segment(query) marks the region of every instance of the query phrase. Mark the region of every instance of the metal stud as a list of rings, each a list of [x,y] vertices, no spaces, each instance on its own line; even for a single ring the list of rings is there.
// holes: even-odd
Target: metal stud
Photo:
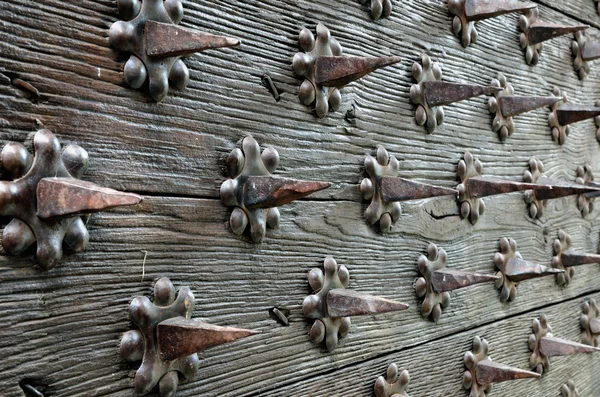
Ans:
[[[596,117],[600,115],[600,107],[593,107],[568,103],[568,97],[566,93],[562,92],[559,88],[555,87],[552,94],[557,97],[562,97],[562,100],[551,105],[551,112],[548,117],[548,122],[552,132],[552,136],[554,141],[561,145],[565,143],[566,139],[569,134],[569,125],[577,122]]]
[[[558,239],[554,240],[553,245],[554,256],[552,258],[552,266],[555,268],[564,270],[566,272],[557,275],[556,282],[561,286],[565,286],[569,284],[574,274],[574,266],[578,266],[592,264],[600,264],[600,254],[592,254],[576,252],[572,247],[571,238],[569,234],[563,230],[559,230],[558,235]]]
[[[572,51],[574,58],[574,64],[573,62],[574,69],[577,73],[580,80],[585,79],[590,72],[589,62],[600,58],[600,43],[588,41],[584,31],[574,32],[574,40],[572,43]]]
[[[434,322],[438,322],[442,312],[442,309],[448,307],[450,303],[450,298],[449,291],[485,282],[495,282],[501,279],[502,276],[473,273],[446,269],[447,261],[447,254],[443,249],[439,249],[435,244],[431,243],[428,248],[428,256],[421,255],[418,261],[418,269],[422,276],[416,280],[415,287],[417,296],[424,298],[421,309],[421,314],[425,317],[431,317]]]
[[[294,55],[292,66],[296,74],[304,78],[298,92],[299,99],[304,105],[309,106],[315,104],[316,115],[320,118],[325,117],[329,110],[336,111],[341,104],[341,97],[340,88],[380,68],[400,62],[401,57],[364,57],[342,56],[342,47],[323,24],[319,23],[316,28],[316,40],[311,31],[306,28],[302,29],[299,35],[300,46],[304,52],[299,52]]]
[[[228,327],[222,327],[191,319],[194,309],[194,297],[189,287],[182,287],[175,298],[175,288],[169,279],[165,277],[158,280],[154,287],[154,302],[143,296],[136,297],[130,302],[129,313],[132,321],[139,329],[127,331],[122,337],[120,345],[121,355],[128,361],[143,361],[135,376],[134,385],[137,392],[143,395],[149,393],[158,383],[160,396],[174,396],[179,382],[178,372],[188,379],[194,376],[199,366],[199,360],[196,353],[211,347],[231,342],[258,333],[257,331]]]
[[[409,397],[407,390],[410,380],[410,376],[408,370],[403,370],[399,373],[398,367],[395,363],[391,363],[388,367],[386,373],[386,377],[382,376],[378,377],[374,385],[375,397]]]
[[[566,384],[563,385],[561,389],[561,393],[563,397],[577,397],[579,396],[579,392],[574,383],[572,380],[568,380]]]
[[[319,268],[312,269],[308,275],[308,281],[314,292],[303,301],[303,312],[306,317],[315,320],[310,331],[310,338],[315,345],[324,342],[329,353],[337,347],[339,337],[344,338],[349,332],[351,325],[350,316],[371,315],[404,310],[408,309],[408,305],[403,303],[346,290],[349,282],[349,272],[345,266],[339,266],[333,257],[327,257],[324,262],[324,272]]]
[[[230,154],[227,160],[227,168],[231,178],[222,183],[220,190],[220,196],[222,201],[226,206],[235,207],[230,218],[230,226],[236,235],[242,235],[249,224],[251,239],[257,243],[262,242],[266,232],[266,226],[273,228],[279,228],[280,215],[277,207],[283,205],[329,187],[330,183],[306,181],[270,176],[277,167],[279,162],[279,153],[270,146],[261,153],[259,145],[253,137],[247,135],[242,142],[242,150],[236,148]]]
[[[539,320],[534,318],[533,323],[533,333],[529,336],[528,343],[529,348],[532,352],[530,359],[530,365],[537,373],[541,375],[549,370],[550,366],[550,358],[553,357],[579,354],[596,352],[600,350],[594,347],[554,337],[550,326],[545,315],[542,315]]]
[[[372,18],[376,20],[383,17],[390,17],[392,10],[392,0],[359,0],[361,4],[365,4],[370,1],[370,7]]]
[[[89,236],[85,223],[78,215],[97,212],[119,206],[135,205],[141,201],[141,196],[100,187],[92,183],[79,180],[87,168],[88,162],[88,153],[77,145],[67,145],[62,152],[58,139],[48,130],[39,130],[32,139],[36,156],[32,156],[24,146],[18,143],[9,143],[4,147],[0,156],[2,165],[12,177],[13,181],[0,181],[0,215],[12,218],[3,231],[1,241],[4,252],[10,255],[19,255],[25,252],[32,244],[37,243],[37,264],[44,270],[54,268],[63,255],[63,244],[76,252],[80,252],[88,248]]]
[[[189,82],[189,72],[187,67],[179,57],[210,49],[236,46],[240,44],[239,40],[196,31],[177,26],[183,17],[183,9],[182,0],[117,0],[119,15],[129,21],[117,21],[111,27],[109,33],[109,40],[114,47],[131,55],[124,68],[124,76],[127,83],[133,88],[140,88],[148,79],[150,96],[159,103],[167,94],[169,87],[169,79],[176,88],[183,90]]]
[[[582,342],[587,345],[597,347],[598,345],[600,333],[600,310],[595,300],[590,298],[589,301],[585,302],[583,306],[583,310],[580,318],[580,322],[582,330]]]

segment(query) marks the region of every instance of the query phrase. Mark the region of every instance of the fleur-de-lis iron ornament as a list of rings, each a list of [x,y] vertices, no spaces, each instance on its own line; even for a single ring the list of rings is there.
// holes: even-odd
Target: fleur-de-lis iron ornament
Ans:
[[[392,0],[359,0],[361,4],[365,4],[370,1],[370,7],[372,18],[376,20],[382,17],[390,17],[392,10]]]
[[[515,240],[511,238],[501,238],[499,242],[500,247],[500,251],[496,253],[493,259],[494,264],[499,271],[497,274],[500,278],[496,282],[496,288],[501,289],[500,298],[502,302],[513,301],[515,300],[517,293],[516,289],[520,282],[529,279],[564,273],[564,270],[551,268],[523,260],[521,255],[517,250],[517,244]]]
[[[413,103],[417,105],[415,117],[417,124],[425,127],[428,132],[432,133],[437,127],[443,123],[444,115],[443,106],[478,96],[483,95],[490,95],[503,89],[499,87],[474,85],[475,84],[451,83],[441,81],[442,77],[442,69],[438,62],[432,63],[429,55],[423,54],[421,64],[415,62],[412,67],[412,74],[417,83],[411,86],[410,91],[410,98]]]
[[[495,115],[492,124],[492,130],[498,134],[501,141],[503,142],[512,135],[515,129],[515,125],[513,119],[514,116],[543,107],[548,106],[561,100],[553,96],[548,97],[528,96],[515,96],[513,87],[502,73],[499,73],[497,79],[491,80],[491,85],[502,88],[502,91],[495,92],[488,100],[488,108],[490,112]]]
[[[551,262],[554,268],[564,270],[565,272],[557,275],[556,280],[560,286],[565,286],[569,284],[575,272],[573,267],[578,266],[592,264],[600,264],[600,254],[592,254],[576,252],[572,247],[572,241],[570,235],[563,230],[559,230],[558,234],[558,238],[554,240],[553,247],[554,255]]]
[[[315,320],[310,331],[310,338],[314,344],[319,344],[325,341],[326,348],[330,352],[334,350],[338,344],[339,337],[344,338],[349,332],[351,325],[350,316],[371,315],[404,310],[408,309],[408,305],[403,303],[368,295],[361,294],[347,289],[349,281],[349,272],[345,266],[339,266],[333,257],[327,257],[324,262],[324,272],[319,268],[312,269],[308,274],[308,281],[314,293],[306,297],[303,303],[303,313],[307,318]]]
[[[545,207],[547,204],[548,199],[539,199],[533,190],[528,190],[524,192],[524,199],[528,206],[528,212],[531,218],[538,219],[543,215]],[[546,177],[543,175],[544,169],[543,163],[538,158],[533,157],[528,161],[529,169],[524,171],[523,176],[523,181],[526,183],[538,183],[539,180]]]
[[[593,211],[595,196],[598,194],[593,192],[591,193],[583,194],[579,194],[577,198],[577,204],[580,211],[583,217],[585,217]],[[576,173],[577,177],[575,182],[582,185],[593,186],[600,186],[600,185],[594,183],[594,178],[591,166],[587,164],[583,166],[578,166]]]
[[[527,65],[535,65],[538,63],[540,54],[543,48],[543,42],[559,36],[568,34],[587,29],[588,25],[567,26],[539,21],[539,12],[538,8],[533,8],[519,18],[519,27],[522,32],[520,35],[520,45],[524,52]]]
[[[175,289],[169,278],[163,277],[156,282],[154,288],[154,302],[143,296],[136,297],[130,302],[129,311],[131,320],[139,329],[127,331],[122,337],[120,344],[121,355],[128,361],[143,361],[136,373],[134,383],[135,390],[142,395],[149,393],[158,383],[160,396],[174,396],[179,382],[178,371],[186,378],[192,378],[199,368],[199,360],[196,353],[215,346],[231,342],[258,333],[257,331],[228,327],[222,327],[191,319],[194,309],[194,296],[188,287],[182,287],[175,298]]]
[[[502,277],[498,275],[489,275],[446,269],[447,261],[447,255],[444,249],[439,249],[435,244],[431,243],[428,248],[428,256],[420,255],[418,262],[418,270],[422,276],[416,280],[415,286],[416,292],[419,297],[424,298],[421,309],[421,312],[424,317],[431,317],[434,322],[438,322],[442,312],[442,309],[448,307],[450,303],[450,298],[449,291],[458,289],[485,282],[495,282]]]
[[[372,200],[365,212],[365,219],[372,225],[379,223],[380,230],[385,233],[390,231],[392,224],[399,219],[401,212],[400,201],[404,201],[451,195],[456,196],[457,190],[434,186],[398,177],[399,163],[395,156],[390,156],[384,147],[378,145],[376,159],[368,154],[365,159],[365,169],[369,177],[362,180],[360,187],[361,194],[364,200]]]
[[[572,43],[572,51],[574,58],[574,64],[573,62],[574,69],[577,73],[580,80],[585,79],[590,72],[590,67],[589,62],[600,58],[600,43],[596,42],[588,41],[584,31],[579,31],[574,33],[574,40]]]
[[[533,372],[512,367],[499,363],[495,362],[488,356],[489,352],[489,347],[487,341],[475,335],[472,345],[472,351],[465,352],[464,359],[464,364],[467,369],[463,376],[463,387],[468,390],[470,389],[469,397],[485,397],[492,391],[492,384],[501,382],[531,378],[540,378],[539,374]]]
[[[475,22],[481,20],[488,19],[507,14],[527,11],[538,6],[536,4],[523,2],[514,0],[448,0],[448,7],[449,11],[454,17],[452,23],[452,32],[461,39],[461,43],[463,47],[467,47],[472,43],[476,43],[478,36],[475,26]]]
[[[580,322],[582,330],[582,335],[581,339],[584,344],[596,347],[598,346],[598,339],[600,335],[600,310],[595,300],[594,299],[591,299],[583,304],[583,310],[580,318]]]
[[[388,367],[386,373],[386,377],[382,376],[378,377],[374,385],[375,397],[409,397],[407,391],[408,385],[410,382],[410,376],[408,370],[403,370],[399,373],[398,367],[395,363],[391,363]]]
[[[266,232],[266,226],[278,229],[280,217],[278,207],[329,187],[330,183],[324,182],[303,181],[294,179],[275,177],[271,175],[279,164],[279,154],[274,148],[268,147],[261,153],[259,145],[253,137],[247,135],[242,142],[242,149],[236,148],[230,154],[227,160],[227,169],[231,178],[222,183],[220,190],[220,198],[225,205],[234,208],[230,217],[230,226],[235,235],[242,235],[249,224],[251,239],[257,243],[262,242]]]
[[[331,38],[330,30],[321,23],[316,26],[316,40],[311,31],[304,27],[299,34],[299,42],[301,49],[306,52],[299,52],[294,55],[292,65],[295,73],[304,78],[298,92],[299,99],[304,105],[309,106],[315,103],[315,109],[317,117],[322,118],[326,116],[329,110],[336,111],[341,104],[341,97],[340,88],[380,68],[400,62],[401,58],[396,56],[388,57],[370,57],[342,56],[342,48],[335,38]]]
[[[533,333],[529,336],[528,343],[529,348],[532,352],[530,359],[530,366],[538,373],[542,375],[550,369],[550,358],[553,357],[579,354],[596,352],[600,349],[591,346],[555,337],[551,334],[552,330],[545,315],[541,315],[539,320],[534,318],[533,323]]]
[[[20,143],[9,143],[4,146],[1,155],[1,165],[10,175],[13,181],[0,181],[0,216],[12,218],[3,231],[1,241],[3,251],[10,255],[22,255],[32,244],[37,243],[37,264],[44,270],[54,268],[63,255],[63,245],[76,252],[80,252],[88,248],[89,236],[86,225],[79,215],[92,213],[119,206],[135,205],[141,201],[141,197],[136,194],[120,192],[112,189],[100,187],[92,183],[80,180],[88,166],[88,153],[78,145],[68,145],[62,150],[59,142],[52,132],[44,129],[35,133],[33,140],[34,156]]]
[[[180,57],[209,49],[236,46],[240,44],[239,40],[205,33],[177,26],[183,17],[183,9],[182,0],[117,0],[118,11],[121,17],[128,21],[117,21],[111,27],[109,33],[110,43],[119,50],[131,54],[124,68],[124,76],[127,83],[133,88],[138,89],[148,80],[149,84],[149,93],[153,100],[159,102],[167,95],[169,87],[169,80],[178,89],[182,90],[189,84],[189,70]]]
[[[576,386],[572,380],[568,380],[566,384],[563,385],[561,389],[561,393],[563,397],[577,397],[579,396],[579,392]]]
[[[556,86],[553,91],[553,95],[557,97],[562,97],[562,100],[551,105],[550,104],[551,112],[548,117],[548,122],[552,132],[552,137],[554,141],[561,145],[565,143],[566,139],[569,134],[569,125],[577,122],[596,117],[600,115],[600,107],[595,107],[568,103],[568,95],[557,87]]]

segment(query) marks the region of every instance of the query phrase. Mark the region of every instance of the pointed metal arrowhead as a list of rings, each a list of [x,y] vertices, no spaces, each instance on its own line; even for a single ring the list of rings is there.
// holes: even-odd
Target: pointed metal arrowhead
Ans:
[[[86,213],[90,213],[97,212],[111,208],[121,206],[126,206],[138,204],[143,198],[136,194],[122,192],[108,188],[100,187],[92,183],[72,178],[44,178],[39,181],[37,188],[37,215],[41,218],[48,218],[70,216]]]
[[[446,292],[462,288],[476,284],[488,282],[494,282],[501,279],[501,276],[473,273],[455,270],[441,269],[432,273],[432,281],[433,290],[438,293]]]
[[[508,260],[506,264],[505,276],[510,280],[514,282],[518,282],[534,278],[564,273],[564,270],[551,268],[530,262],[517,257],[513,257]]]
[[[482,95],[490,95],[495,92],[502,91],[502,87],[488,86],[484,86],[472,84],[454,83],[440,81],[430,80],[423,82],[425,98],[429,106],[442,106],[474,97]]]
[[[523,12],[538,6],[532,3],[525,3],[520,1],[508,0],[466,0],[464,7],[465,7],[465,13],[467,21],[477,21],[487,19],[506,14],[518,12]]]
[[[593,254],[579,253],[572,250],[569,250],[561,253],[561,259],[563,267],[569,267],[590,264],[600,264],[600,254]]]
[[[334,56],[319,56],[315,62],[315,82],[317,85],[340,88],[380,68],[400,62],[401,58],[396,56],[386,57],[368,57]]]
[[[250,176],[247,179],[244,191],[244,203],[247,208],[269,208],[278,207],[309,195],[315,192],[328,188],[331,183],[323,182],[306,181],[268,176]]]
[[[558,102],[563,99],[559,97],[541,97],[533,96],[529,97],[525,96],[503,96],[497,99],[498,104],[504,117],[512,117],[527,112],[546,106],[548,106],[554,103]]]
[[[600,115],[600,107],[595,107],[575,104],[565,103],[557,109],[557,119],[560,125],[564,126],[578,122],[587,119],[593,118]]]
[[[579,343],[570,341],[564,339],[553,337],[545,336],[539,340],[540,350],[545,357],[552,357],[587,353],[598,352],[600,349]]]
[[[491,177],[478,176],[469,178],[464,182],[467,188],[468,194],[474,199],[486,197],[490,196],[534,189],[539,185],[529,183],[509,181]]]
[[[341,288],[329,290],[326,300],[327,312],[329,317],[337,318],[342,317],[376,314],[405,310],[410,306],[406,304],[374,296],[361,294],[354,291]]]
[[[600,186],[585,185],[561,181],[552,179],[545,177],[540,177],[537,182],[537,186],[534,190],[535,197],[539,200],[551,199],[565,197],[578,194],[589,194],[600,193]]]
[[[583,46],[582,53],[582,59],[585,61],[589,61],[597,59],[600,59],[600,43],[587,41]]]
[[[449,188],[439,187],[398,177],[383,176],[381,179],[381,191],[384,202],[391,202],[411,200],[441,196],[455,196],[459,193],[457,190]]]
[[[214,35],[185,28],[174,24],[157,22],[150,20],[146,22],[144,29],[144,35],[146,42],[146,54],[152,57],[170,57],[190,55],[194,53],[210,49],[236,46],[240,45],[240,41],[236,39]]]
[[[499,363],[488,360],[479,361],[476,366],[476,373],[477,381],[485,385],[507,381],[514,380],[532,378],[539,378],[542,376],[537,373],[512,367]]]
[[[158,349],[163,360],[172,360],[199,352],[211,347],[234,341],[238,339],[257,334],[259,332],[250,330],[230,327],[222,327],[183,317],[176,317],[163,321],[157,325],[157,337]]]
[[[593,318],[589,320],[589,325],[590,331],[594,334],[600,334],[600,319],[597,318]]]
[[[568,34],[587,29],[589,25],[566,26],[557,24],[540,22],[538,21],[531,25],[529,28],[527,36],[529,41],[529,45],[538,44],[556,37]]]

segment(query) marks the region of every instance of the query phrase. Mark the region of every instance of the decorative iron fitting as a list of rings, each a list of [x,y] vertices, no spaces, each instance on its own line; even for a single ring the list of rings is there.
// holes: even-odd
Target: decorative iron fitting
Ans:
[[[375,397],[409,397],[407,390],[410,380],[410,376],[408,370],[403,370],[399,373],[397,365],[395,363],[391,363],[388,367],[386,373],[386,377],[382,376],[378,377],[374,385]]]
[[[384,233],[389,232],[393,223],[399,219],[401,212],[400,201],[404,201],[450,195],[456,196],[458,192],[455,190],[417,182],[398,177],[399,162],[394,156],[390,156],[384,147],[378,145],[376,159],[368,154],[365,159],[365,169],[370,178],[363,178],[360,187],[361,194],[364,200],[372,200],[365,213],[365,219],[372,225],[379,223],[380,230]]]
[[[580,253],[573,250],[571,242],[571,238],[569,234],[563,230],[559,230],[558,235],[558,239],[554,239],[553,246],[554,255],[552,258],[552,266],[555,268],[564,270],[565,272],[557,275],[556,280],[560,286],[565,286],[569,284],[575,272],[573,267],[590,264],[600,264],[600,254],[594,254]]]
[[[236,235],[242,235],[249,224],[251,239],[257,243],[262,242],[266,232],[266,226],[273,228],[279,228],[280,215],[277,207],[288,203],[329,187],[329,182],[317,182],[275,177],[271,175],[279,164],[279,154],[274,148],[268,147],[261,154],[259,145],[253,137],[247,135],[242,142],[242,150],[236,148],[230,154],[227,160],[227,169],[232,179],[228,179],[221,185],[220,192],[221,201],[227,206],[234,208],[230,217],[230,226]]]
[[[495,115],[492,124],[492,130],[498,134],[501,141],[503,142],[514,133],[515,127],[513,117],[560,101],[560,98],[553,97],[541,97],[533,96],[529,97],[523,96],[515,96],[513,87],[502,73],[499,73],[497,79],[492,80],[491,85],[502,88],[502,91],[495,92],[488,100],[488,108],[490,112]]]
[[[587,41],[587,39],[584,31],[574,32],[574,40],[572,43],[572,51],[574,58],[574,69],[577,73],[580,80],[585,79],[590,72],[589,62],[600,58],[600,43]]]
[[[543,48],[543,42],[564,35],[587,29],[589,25],[567,26],[543,22],[539,21],[539,11],[537,7],[529,10],[526,14],[521,16],[519,20],[519,27],[522,32],[520,36],[520,47],[524,50],[526,63],[529,65],[535,65],[538,63],[540,54]]]
[[[122,337],[120,344],[121,355],[128,361],[142,361],[141,367],[137,370],[134,381],[135,390],[142,395],[149,393],[158,383],[160,396],[174,396],[179,382],[178,371],[186,378],[190,378],[198,371],[199,361],[196,353],[211,347],[223,344],[258,333],[257,331],[228,327],[222,327],[191,319],[194,309],[194,296],[188,287],[182,287],[175,298],[175,289],[169,278],[163,277],[157,281],[154,287],[154,303],[142,295],[133,299],[129,307],[131,321],[137,326],[138,330],[129,330]]]
[[[594,107],[568,103],[568,97],[566,93],[562,92],[559,88],[555,87],[553,91],[553,96],[562,97],[562,100],[551,105],[551,112],[548,118],[549,125],[552,131],[552,136],[554,141],[561,145],[564,144],[569,133],[569,125],[578,122],[595,117],[600,115],[600,107]]]
[[[584,344],[596,347],[598,346],[598,338],[600,334],[600,311],[595,300],[591,299],[583,304],[583,311],[580,320],[582,330],[582,341]]]
[[[503,90],[498,87],[469,84],[454,83],[442,82],[442,71],[439,63],[432,63],[428,55],[422,54],[422,65],[417,62],[413,63],[412,74],[417,83],[411,86],[410,93],[410,98],[413,103],[418,105],[415,117],[417,124],[421,126],[425,125],[427,131],[431,133],[440,125],[443,123],[444,115],[443,106],[478,96],[483,95],[491,95],[495,92]]]
[[[524,192],[524,199],[528,206],[528,212],[531,218],[538,219],[543,215],[544,209],[547,204],[548,199],[539,199],[533,190],[528,190]],[[532,157],[529,161],[529,170],[525,170],[523,174],[523,181],[526,183],[531,183],[536,184],[541,178],[546,177],[543,175],[544,169],[543,163],[539,159]]]
[[[306,317],[315,320],[310,331],[310,338],[314,344],[319,344],[324,341],[328,352],[334,351],[338,344],[338,336],[344,338],[349,332],[351,325],[350,316],[371,315],[404,310],[408,309],[408,305],[398,302],[369,295],[365,295],[346,289],[349,282],[349,272],[345,266],[338,266],[334,258],[329,256],[324,260],[324,271],[318,268],[312,269],[308,274],[308,281],[314,292],[303,301],[303,312]]]
[[[431,317],[434,322],[438,321],[442,313],[442,309],[448,307],[450,303],[450,298],[449,291],[485,282],[494,282],[501,280],[501,276],[474,273],[445,269],[447,264],[447,254],[443,249],[439,249],[435,244],[431,243],[428,248],[428,256],[421,255],[418,261],[418,269],[422,276],[416,280],[415,286],[417,297],[424,298],[420,313],[425,317]]]
[[[540,378],[539,374],[495,362],[488,356],[489,350],[488,344],[486,340],[475,335],[472,346],[472,351],[465,352],[464,359],[464,364],[467,369],[463,376],[463,387],[468,390],[470,389],[470,396],[485,397],[491,392],[493,383],[532,378]]]
[[[236,46],[240,44],[240,40],[200,32],[178,26],[183,17],[183,9],[182,0],[117,0],[118,11],[121,17],[128,21],[116,21],[111,27],[109,33],[110,43],[119,50],[131,54],[124,68],[124,76],[127,83],[133,88],[138,89],[149,79],[149,93],[153,100],[159,102],[167,95],[169,87],[169,79],[178,90],[183,90],[189,82],[189,72],[187,67],[180,58],[184,56],[209,49]]]
[[[577,397],[579,396],[579,392],[574,383],[572,380],[568,380],[567,383],[562,386],[561,391],[563,397]]]
[[[577,205],[581,213],[582,217],[586,217],[590,213],[593,211],[595,198],[594,193],[590,194],[579,194],[577,198]],[[582,185],[595,186],[594,182],[594,178],[591,166],[587,164],[583,166],[578,166],[576,171],[577,177],[575,182]]]
[[[541,315],[540,319],[533,319],[533,333],[529,336],[528,343],[529,348],[532,352],[530,359],[530,365],[537,373],[541,375],[549,370],[550,364],[550,358],[553,357],[596,352],[600,349],[590,346],[554,337],[550,326],[545,315]]]
[[[298,92],[299,99],[304,105],[309,106],[315,103],[315,110],[318,117],[322,118],[326,116],[329,110],[336,111],[341,104],[341,97],[340,88],[380,68],[400,62],[401,57],[366,57],[342,56],[342,48],[335,38],[331,37],[330,31],[320,22],[316,28],[317,37],[315,38],[310,30],[303,28],[299,35],[299,44],[303,51],[295,54],[293,60],[293,68],[296,74],[304,78]]]
[[[472,43],[476,43],[478,35],[474,22],[512,13],[521,12],[537,7],[536,4],[512,0],[449,0],[448,7],[450,14],[454,15],[452,23],[452,32],[461,39],[461,44],[466,48]]]
[[[100,187],[92,183],[79,180],[87,168],[88,162],[88,153],[78,145],[67,145],[61,153],[60,143],[53,133],[46,129],[37,131],[32,142],[36,153],[33,157],[21,143],[9,143],[5,145],[0,156],[2,166],[10,175],[13,181],[0,181],[0,215],[12,218],[3,231],[1,240],[3,252],[10,255],[22,255],[32,244],[37,243],[37,265],[45,270],[54,268],[63,255],[63,245],[75,252],[85,251],[89,242],[89,235],[86,225],[79,215],[92,213],[119,206],[135,205],[141,201],[141,196]]]
[[[595,124],[597,128],[596,135],[597,140],[600,144],[600,116],[595,116],[594,119]],[[600,100],[598,100],[595,102],[595,106],[600,108]]]
[[[521,255],[517,250],[517,244],[515,240],[511,238],[501,238],[499,242],[500,247],[500,251],[495,254],[493,261],[496,267],[500,271],[496,274],[500,277],[496,282],[496,288],[501,289],[500,298],[502,302],[513,301],[516,297],[517,291],[516,289],[520,282],[529,279],[564,273],[563,269],[555,269],[523,260]]]
[[[386,17],[386,18],[390,16],[392,11],[392,0],[370,0],[371,12],[372,18],[376,20],[382,17]],[[362,5],[366,4],[369,0],[359,0]]]

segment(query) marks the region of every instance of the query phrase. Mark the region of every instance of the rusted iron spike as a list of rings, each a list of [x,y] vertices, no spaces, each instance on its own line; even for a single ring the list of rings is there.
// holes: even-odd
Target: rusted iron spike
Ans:
[[[401,58],[397,56],[383,57],[357,57],[335,56],[321,56],[316,59],[315,64],[315,82],[317,85],[340,88],[369,74],[380,68],[400,62]]]
[[[410,306],[406,304],[374,296],[362,294],[354,291],[341,288],[329,290],[326,300],[327,312],[328,316],[334,318],[384,313],[405,310]]]
[[[455,196],[459,193],[456,189],[440,187],[410,180],[398,177],[387,176],[383,176],[380,181],[381,185],[381,193],[384,202],[391,202],[413,200],[441,196]]]
[[[575,104],[565,103],[556,110],[558,123],[563,126],[575,123],[584,120],[588,119],[593,118],[600,115],[600,107],[587,106]]]
[[[440,293],[446,292],[462,288],[476,284],[488,282],[495,282],[501,278],[500,276],[466,272],[462,271],[446,269],[443,269],[432,272],[432,285],[435,292]]]
[[[211,347],[234,341],[238,339],[257,334],[258,331],[229,327],[223,327],[210,324],[204,322],[183,317],[176,317],[161,322],[157,326],[157,336],[158,348],[162,359],[166,361],[184,357],[204,350]]]
[[[590,25],[584,25],[568,26],[541,22],[537,21],[530,26],[527,35],[529,45],[533,45],[538,44],[556,37],[568,34],[587,29]]]
[[[550,336],[544,336],[539,341],[541,353],[547,357],[551,357],[589,353],[600,351],[598,348],[567,340]]]
[[[477,381],[487,385],[488,384],[496,383],[513,380],[532,378],[539,378],[542,376],[537,373],[512,367],[486,359],[477,363],[476,370]]]
[[[582,59],[585,61],[589,61],[597,59],[600,59],[600,43],[596,42],[589,42],[589,41],[584,44],[582,51]]]
[[[281,206],[329,187],[331,183],[323,182],[304,181],[292,179],[267,176],[252,176],[247,178],[246,187],[243,191],[244,197],[243,201],[245,204],[246,208],[271,208]]]
[[[503,116],[508,117],[512,117],[527,112],[546,106],[548,106],[561,100],[563,98],[551,96],[553,97],[521,96],[503,96],[497,99],[497,100]]]
[[[222,36],[218,36],[185,28],[171,23],[163,23],[150,20],[146,22],[144,29],[144,35],[146,42],[146,52],[148,56],[155,57],[172,57],[190,55],[204,50],[217,48],[232,47],[240,45],[239,40]]]
[[[37,215],[41,218],[49,218],[71,216],[87,213],[99,212],[103,210],[120,206],[126,206],[138,204],[143,198],[137,194],[122,192],[108,188],[100,187],[92,183],[72,178],[44,178],[39,181],[37,188]]]
[[[542,176],[538,179],[537,184],[541,185],[544,187],[539,187],[534,190],[535,197],[539,200],[551,199],[564,197],[577,194],[589,194],[600,193],[600,186],[585,185],[556,180]]]
[[[511,282],[518,282],[534,278],[564,273],[564,270],[560,269],[556,269],[533,263],[516,257],[513,257],[507,260],[506,266],[505,275]]]
[[[424,88],[424,92],[427,103],[430,106],[444,106],[456,102],[482,95],[491,95],[495,92],[501,91],[502,87],[488,86],[484,86],[472,84],[454,83],[432,80],[422,82]]]
[[[579,253],[572,250],[568,250],[561,253],[562,266],[569,267],[582,265],[593,264],[600,264],[600,254],[595,254]]]
[[[464,5],[465,9],[465,14],[467,21],[477,21],[492,18],[510,13],[523,12],[538,6],[533,3],[527,3],[519,1],[509,0],[466,0]]]

